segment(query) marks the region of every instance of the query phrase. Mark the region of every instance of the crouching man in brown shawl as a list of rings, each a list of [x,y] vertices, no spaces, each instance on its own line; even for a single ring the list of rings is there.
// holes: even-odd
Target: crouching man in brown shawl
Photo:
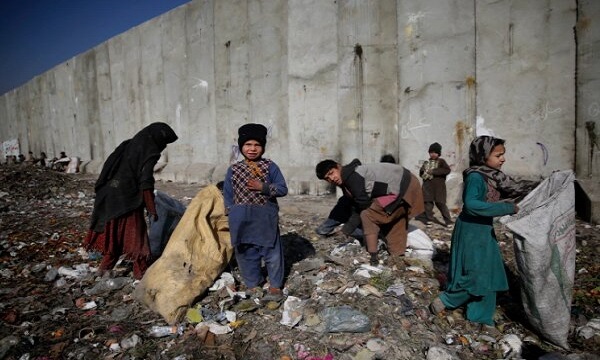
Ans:
[[[151,256],[144,213],[144,208],[157,220],[156,210],[154,202],[154,184],[153,169],[166,145],[175,141],[179,138],[170,126],[164,123],[157,122],[149,125],[140,131],[131,139],[122,142],[106,160],[95,186],[95,199],[90,228],[83,245],[88,249],[95,249],[102,252],[103,258],[100,267],[101,273],[110,270],[115,266],[121,254],[134,261],[133,277],[140,280],[151,262]]]

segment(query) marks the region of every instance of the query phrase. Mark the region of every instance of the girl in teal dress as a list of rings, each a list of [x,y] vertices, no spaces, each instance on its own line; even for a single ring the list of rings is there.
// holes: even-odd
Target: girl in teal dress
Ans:
[[[473,322],[489,325],[494,325],[493,319],[496,306],[496,292],[508,290],[508,285],[502,257],[493,228],[493,217],[518,213],[517,204],[500,200],[510,195],[512,180],[500,170],[505,160],[504,140],[488,136],[480,136],[471,143],[469,152],[470,166],[463,174],[464,188],[462,197],[464,205],[461,213],[455,225],[451,240],[451,255],[448,273],[448,282],[446,290],[433,301],[429,309],[436,314],[447,308],[452,309],[466,305],[466,318]]]

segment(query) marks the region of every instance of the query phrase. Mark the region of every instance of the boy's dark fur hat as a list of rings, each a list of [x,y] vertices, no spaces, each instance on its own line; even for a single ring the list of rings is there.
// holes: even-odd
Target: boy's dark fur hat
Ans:
[[[428,151],[429,152],[438,153],[436,154],[441,155],[442,147],[440,143],[434,142],[436,143],[431,144]]]
[[[318,179],[323,180],[327,174],[332,168],[336,168],[339,164],[337,162],[333,160],[328,159],[320,162],[316,165],[316,175]]]
[[[263,152],[267,142],[267,128],[261,124],[249,123],[241,126],[238,130],[238,144],[240,151],[245,143],[250,140],[256,140],[263,148]]]

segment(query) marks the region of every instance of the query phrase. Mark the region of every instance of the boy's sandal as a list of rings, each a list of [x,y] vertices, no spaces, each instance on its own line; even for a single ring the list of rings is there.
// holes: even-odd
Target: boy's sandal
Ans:
[[[269,288],[269,289],[267,293],[262,299],[263,302],[280,302],[282,301],[284,297],[283,293],[281,289],[273,288]]]
[[[247,297],[251,299],[259,299],[263,298],[263,289],[259,287],[252,287],[254,288],[247,289],[245,292]]]

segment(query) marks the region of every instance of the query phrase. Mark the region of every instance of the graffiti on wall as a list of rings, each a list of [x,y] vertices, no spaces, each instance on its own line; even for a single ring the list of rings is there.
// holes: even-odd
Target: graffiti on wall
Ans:
[[[2,144],[2,153],[3,157],[8,156],[13,156],[11,155],[18,156],[20,153],[20,149],[18,139],[13,139],[5,141]]]

